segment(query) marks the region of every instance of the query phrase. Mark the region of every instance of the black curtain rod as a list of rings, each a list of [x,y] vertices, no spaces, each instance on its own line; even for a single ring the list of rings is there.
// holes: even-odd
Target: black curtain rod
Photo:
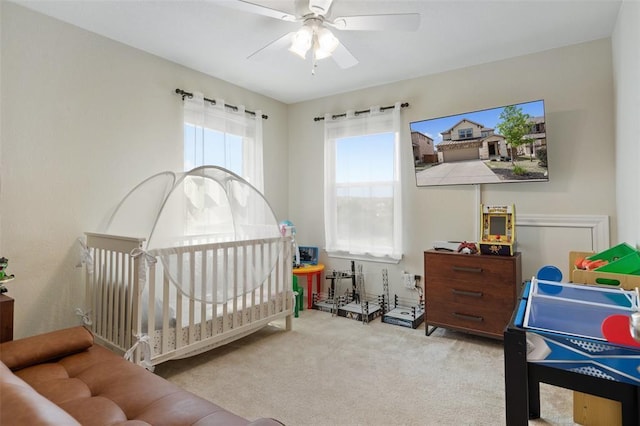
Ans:
[[[372,110],[369,109],[365,110],[355,111],[354,113],[356,116],[360,114],[372,112],[370,111]],[[341,113],[343,114],[338,114],[332,115],[332,119],[334,119],[342,117],[346,117],[347,113]],[[383,111],[395,108],[395,105],[392,106],[380,107],[380,110]],[[406,102],[400,105],[402,109],[403,108],[408,107],[410,103]],[[326,119],[323,117],[316,117],[315,116],[314,121],[320,121]]]
[[[181,95],[183,101],[186,97],[190,98],[193,98],[193,93],[187,92],[181,89],[177,88],[176,90],[175,88],[175,93]],[[238,111],[238,107],[233,105],[225,104],[224,106],[233,110],[237,112]],[[215,100],[204,97],[204,101],[209,102],[214,105],[217,104]],[[256,114],[255,112],[247,110],[245,110],[245,113],[255,116]],[[262,114],[262,118],[264,119],[268,119],[268,115]]]

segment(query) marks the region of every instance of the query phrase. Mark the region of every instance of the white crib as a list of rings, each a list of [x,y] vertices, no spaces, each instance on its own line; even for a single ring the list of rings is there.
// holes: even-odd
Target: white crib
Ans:
[[[286,330],[290,330],[294,306],[292,287],[292,254],[290,238],[281,237],[241,241],[179,245],[172,247],[142,251],[144,239],[86,232],[86,247],[91,260],[87,263],[86,286],[86,309],[89,314],[91,329],[99,342],[123,353],[129,351],[133,360],[149,368],[165,361],[191,356],[225,344],[245,336],[265,326],[274,320],[284,318]],[[266,279],[254,288],[245,287],[246,277],[251,274],[251,265],[266,265],[277,257],[275,264],[267,273]],[[166,261],[177,265],[177,275],[192,284],[187,291],[175,285],[165,268]]]

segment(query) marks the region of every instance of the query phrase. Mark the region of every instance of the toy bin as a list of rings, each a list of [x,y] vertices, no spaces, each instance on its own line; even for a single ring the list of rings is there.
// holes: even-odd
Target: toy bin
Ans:
[[[603,251],[587,257],[587,259],[592,260],[605,260],[610,263],[611,263],[631,254],[637,253],[636,249],[626,243],[622,243]],[[611,272],[618,272],[616,271],[608,271]]]
[[[640,253],[634,251],[634,253],[627,255],[600,267],[595,269],[595,271],[616,273],[621,274],[640,275]]]

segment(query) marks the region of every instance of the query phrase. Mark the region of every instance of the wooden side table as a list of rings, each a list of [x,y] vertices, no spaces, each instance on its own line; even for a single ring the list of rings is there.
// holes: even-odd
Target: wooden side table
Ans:
[[[307,293],[308,309],[312,309],[313,307],[312,289],[314,276],[316,280],[316,287],[318,295],[321,291],[321,276],[324,269],[324,265],[320,263],[317,265],[306,265],[293,269],[293,274],[299,277],[305,277],[307,286]]]
[[[13,340],[13,330],[14,308],[14,299],[4,294],[0,294],[0,343]]]

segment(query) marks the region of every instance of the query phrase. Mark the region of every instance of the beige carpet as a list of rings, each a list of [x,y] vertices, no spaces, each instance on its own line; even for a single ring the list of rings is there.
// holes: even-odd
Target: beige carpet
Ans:
[[[163,363],[156,368],[157,374],[246,418],[273,417],[290,426],[307,425],[505,425],[504,372],[502,342],[440,329],[427,338],[424,333],[424,323],[417,330],[383,323],[378,318],[367,324],[314,310],[304,310],[293,322],[293,331],[287,332],[275,326],[269,326],[250,336],[221,348],[191,358]],[[542,384],[541,389],[541,420],[530,421],[530,425],[572,425],[572,391]]]

